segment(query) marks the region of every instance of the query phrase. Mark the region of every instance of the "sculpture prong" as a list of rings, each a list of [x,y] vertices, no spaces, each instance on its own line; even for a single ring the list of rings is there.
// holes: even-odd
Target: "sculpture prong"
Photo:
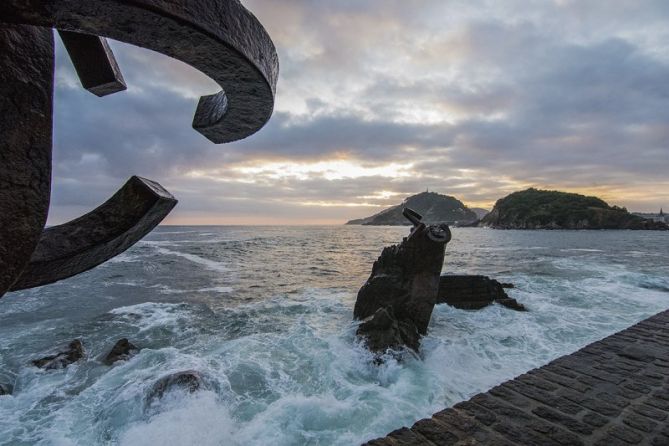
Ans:
[[[148,233],[164,219],[177,203],[176,199],[156,182],[135,176],[133,176],[107,201],[89,213],[61,225],[50,227],[44,230],[29,262],[21,275],[11,288],[12,291],[40,286],[64,279],[88,270],[121,253],[133,245]]]
[[[102,37],[68,31],[59,30],[60,37],[69,55],[83,87],[90,92],[100,97],[126,90],[126,85],[123,77],[114,55],[106,39]]]

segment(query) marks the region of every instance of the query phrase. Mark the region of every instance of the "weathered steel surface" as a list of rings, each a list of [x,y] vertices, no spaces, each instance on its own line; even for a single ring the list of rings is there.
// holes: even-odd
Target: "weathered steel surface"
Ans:
[[[616,445],[669,445],[669,311],[665,311],[620,332],[495,387],[488,392],[480,394],[417,422],[410,428],[401,428],[382,438],[367,442],[368,446],[441,445],[544,445],[550,446],[579,445],[611,446]]]
[[[187,1],[165,0],[35,0],[28,2],[24,0],[3,0],[0,4],[0,21],[46,27],[112,38],[156,51],[187,63],[212,78],[223,88],[221,92],[201,98],[193,124],[194,128],[215,143],[230,142],[251,135],[263,126],[272,114],[278,70],[278,58],[271,39],[257,19],[236,0],[193,0]]]
[[[126,90],[126,85],[119,67],[106,39],[101,37],[61,30],[59,34],[72,62],[80,80],[84,88],[97,96],[101,97],[118,92]]]
[[[200,99],[192,126],[213,142],[220,143],[245,138],[263,126],[272,113],[279,62],[274,47],[263,26],[236,0],[42,0],[5,0],[0,3],[0,89],[2,122],[0,126],[0,298],[8,289],[16,290],[47,284],[85,271],[124,251],[157,225],[176,204],[176,200],[156,183],[135,176],[107,202],[92,212],[71,222],[42,231],[46,221],[50,194],[53,81],[53,38],[51,28],[58,29],[84,87],[100,97],[125,89],[123,77],[104,36],[148,48],[183,61],[205,73],[227,90]]]
[[[12,291],[44,285],[84,272],[123,252],[138,241],[164,219],[178,201],[156,182],[134,176],[106,202],[91,212],[67,223],[45,229],[28,265],[22,275],[12,287]]]
[[[48,214],[51,175],[52,101],[54,57],[53,36],[51,30],[29,26],[14,25],[0,27],[0,297],[10,288],[24,268],[37,244]]]

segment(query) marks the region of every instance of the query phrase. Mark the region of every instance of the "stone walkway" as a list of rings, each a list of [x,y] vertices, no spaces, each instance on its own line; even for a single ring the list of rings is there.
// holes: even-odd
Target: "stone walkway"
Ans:
[[[602,446],[635,445],[669,446],[669,311],[665,311],[611,336],[504,383],[488,391],[417,422],[410,428],[403,428],[390,433],[387,437],[369,441],[366,445],[510,445],[570,445],[593,445]]]

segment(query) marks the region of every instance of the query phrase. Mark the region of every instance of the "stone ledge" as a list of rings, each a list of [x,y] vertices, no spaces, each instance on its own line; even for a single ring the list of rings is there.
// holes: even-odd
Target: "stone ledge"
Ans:
[[[664,311],[620,332],[589,345],[570,355],[564,356],[458,404],[417,422],[410,428],[401,428],[382,438],[369,441],[366,445],[385,446],[430,445],[600,445],[604,446],[627,445],[669,446],[669,311]]]

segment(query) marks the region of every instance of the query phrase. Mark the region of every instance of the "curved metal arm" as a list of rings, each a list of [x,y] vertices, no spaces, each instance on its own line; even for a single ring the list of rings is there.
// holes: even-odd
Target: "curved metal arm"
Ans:
[[[177,203],[159,184],[134,176],[109,200],[94,211],[68,223],[44,230],[50,196],[53,83],[53,37],[50,27],[60,30],[84,87],[100,96],[125,89],[123,77],[103,36],[151,49],[189,64],[215,80],[224,90],[200,99],[193,123],[194,128],[215,143],[231,142],[253,134],[266,123],[272,112],[278,72],[278,58],[271,40],[257,19],[236,0],[1,0],[0,5],[0,96],[0,174],[0,298],[8,289],[16,290],[47,284],[87,270],[122,252],[155,227]]]
[[[142,238],[164,219],[177,203],[176,199],[156,182],[135,176],[133,176],[107,201],[89,213],[67,223],[45,229],[33,254],[26,268],[10,290],[14,291],[48,284],[86,271],[123,252]]]
[[[54,28],[62,30],[108,37],[156,51],[187,63],[210,77],[220,85],[224,91],[200,98],[192,126],[214,143],[223,143],[245,138],[260,129],[271,116],[278,73],[278,58],[272,40],[257,19],[236,0],[43,0],[3,0],[0,4],[0,20],[5,22]]]

